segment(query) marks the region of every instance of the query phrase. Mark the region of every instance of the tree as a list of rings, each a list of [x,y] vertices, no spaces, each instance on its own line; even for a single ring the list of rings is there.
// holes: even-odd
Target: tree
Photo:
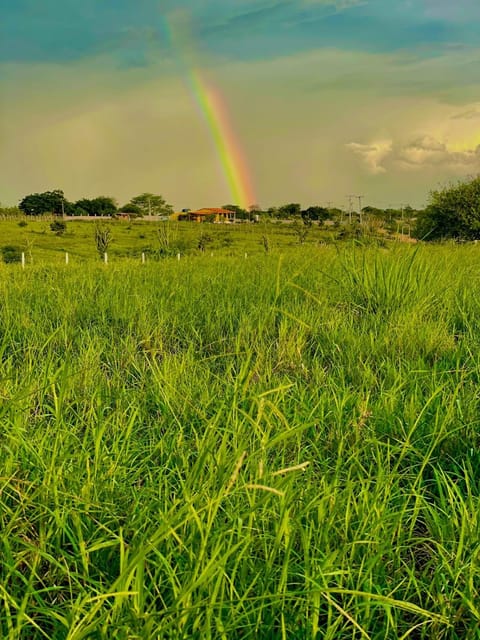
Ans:
[[[98,253],[101,259],[107,251],[110,244],[112,240],[111,236],[111,232],[109,227],[103,226],[99,224],[96,224],[94,234],[95,242]]]
[[[139,207],[143,215],[171,215],[174,211],[172,206],[166,202],[164,198],[160,195],[156,195],[151,193],[144,193],[134,197],[130,201],[130,203]]]
[[[424,212],[419,212],[414,230],[414,234],[417,238],[431,240],[442,238],[452,238],[470,240],[480,239],[480,175],[468,181],[446,186],[442,189],[435,190],[430,193],[429,203]]]
[[[4,206],[0,205],[0,218],[15,218],[20,216],[22,212],[18,207],[14,207]]]
[[[324,207],[318,206],[311,206],[304,210],[300,213],[305,224],[309,222],[318,221],[320,225],[326,220],[330,218],[330,213],[328,209]]]
[[[120,208],[119,211],[126,213],[132,214],[137,216],[141,216],[143,215],[142,210],[139,206],[131,203],[127,203],[127,204]]]
[[[55,190],[46,192],[30,194],[26,196],[19,202],[19,209],[26,215],[42,215],[46,213],[57,215],[61,215],[69,213],[72,205],[65,199],[63,190]]]
[[[278,210],[279,214],[279,217],[286,218],[292,218],[299,217],[301,213],[301,205],[298,203],[291,203],[280,206]]]
[[[93,199],[84,198],[77,201],[74,205],[74,215],[101,216],[111,216],[115,214],[117,210],[116,204],[113,198],[104,196],[100,196]]]

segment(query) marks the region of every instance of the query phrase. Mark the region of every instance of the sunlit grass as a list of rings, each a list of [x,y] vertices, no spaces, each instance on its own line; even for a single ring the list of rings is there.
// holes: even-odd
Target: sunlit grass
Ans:
[[[0,266],[0,429],[0,638],[83,638],[371,638],[476,639],[480,622],[479,414],[480,264],[476,247],[439,248],[340,249],[312,245],[250,256],[205,254],[146,263],[126,259],[106,266],[92,260],[79,265]]]

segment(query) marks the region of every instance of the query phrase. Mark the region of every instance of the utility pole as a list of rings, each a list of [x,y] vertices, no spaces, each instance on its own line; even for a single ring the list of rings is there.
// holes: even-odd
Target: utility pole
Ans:
[[[349,224],[353,223],[352,222],[353,203],[353,199],[357,196],[353,195],[347,195],[347,196],[349,203]]]
[[[360,224],[362,224],[362,199],[366,196],[362,195],[357,195],[356,197],[358,198],[359,204],[359,208]]]

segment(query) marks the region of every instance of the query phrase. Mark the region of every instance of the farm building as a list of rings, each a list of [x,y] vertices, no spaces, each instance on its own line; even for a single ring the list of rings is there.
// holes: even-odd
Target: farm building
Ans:
[[[219,208],[203,208],[194,211],[190,211],[186,214],[189,221],[201,222],[232,223],[235,221],[235,212],[227,209]]]

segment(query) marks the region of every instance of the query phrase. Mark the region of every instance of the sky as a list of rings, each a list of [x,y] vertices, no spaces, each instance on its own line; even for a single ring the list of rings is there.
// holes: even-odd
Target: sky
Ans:
[[[480,0],[194,0],[0,0],[0,203],[13,206],[26,194],[60,188],[70,200],[101,195],[113,196],[120,205],[144,191],[162,194],[176,209],[235,204],[267,207],[292,202],[345,207],[347,194],[364,195],[364,202],[376,206],[424,205],[432,188],[480,174]]]

